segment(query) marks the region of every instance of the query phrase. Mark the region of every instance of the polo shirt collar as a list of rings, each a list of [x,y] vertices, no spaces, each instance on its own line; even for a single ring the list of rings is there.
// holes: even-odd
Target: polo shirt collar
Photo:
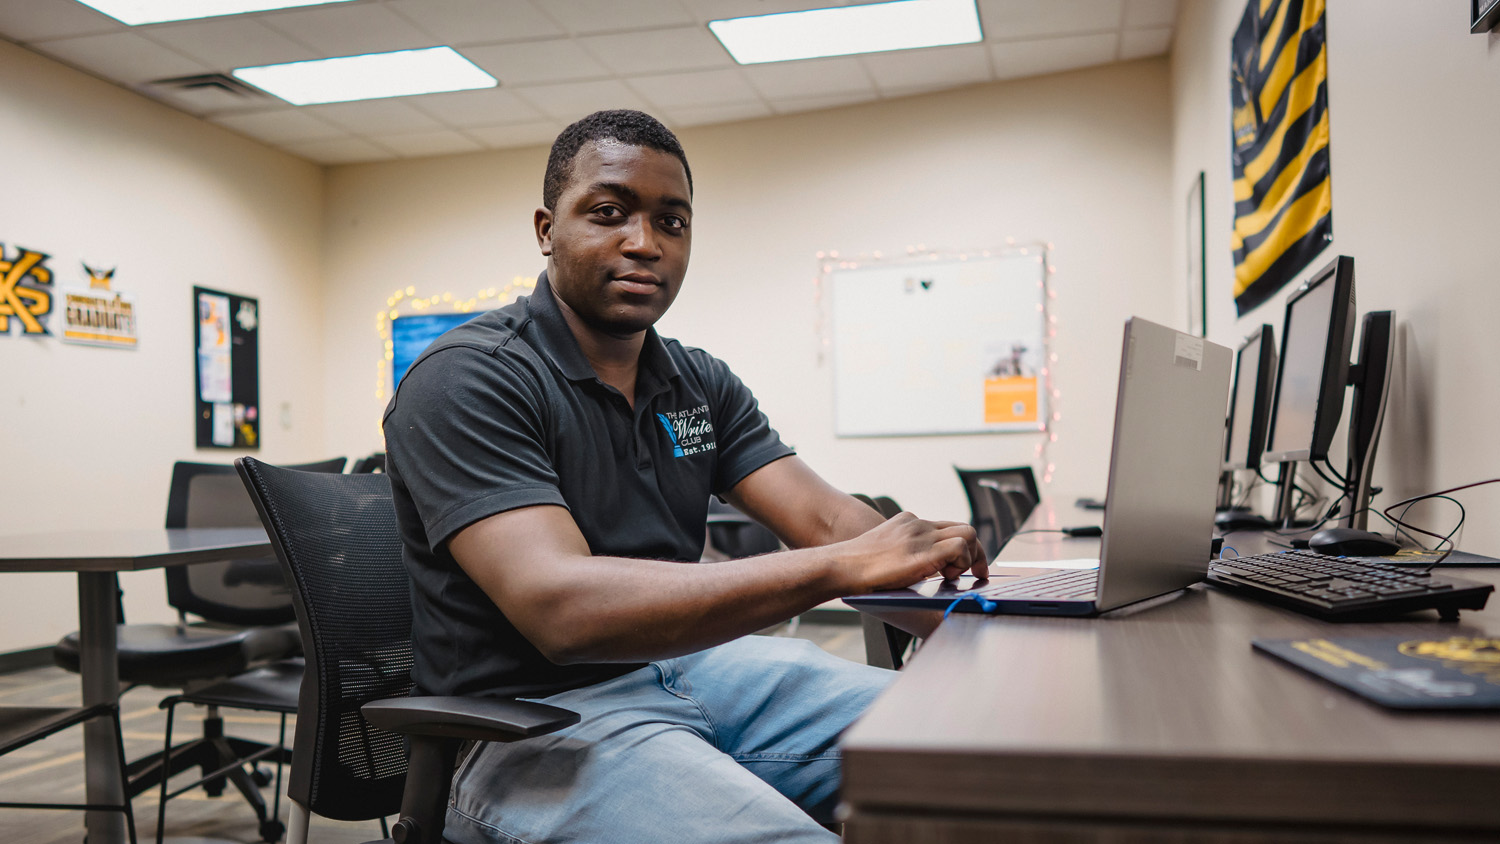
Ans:
[[[597,375],[588,361],[571,330],[551,289],[545,269],[538,277],[534,293],[528,298],[527,311],[538,330],[539,350],[565,378],[571,381],[598,381]],[[640,364],[640,372],[652,381],[664,386],[670,380],[680,377],[680,371],[668,352],[664,343],[654,328],[649,328],[646,333]]]

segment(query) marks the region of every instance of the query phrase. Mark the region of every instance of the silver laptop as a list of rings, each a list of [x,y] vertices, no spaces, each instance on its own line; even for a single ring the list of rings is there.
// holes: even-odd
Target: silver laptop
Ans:
[[[1088,616],[1174,591],[1204,579],[1210,558],[1232,354],[1226,347],[1135,317],[1125,327],[1099,568],[1057,569],[1042,561],[1019,577],[997,566],[986,581],[966,576],[956,581],[928,580],[909,588],[844,598],[855,607],[893,607],[1015,614]]]

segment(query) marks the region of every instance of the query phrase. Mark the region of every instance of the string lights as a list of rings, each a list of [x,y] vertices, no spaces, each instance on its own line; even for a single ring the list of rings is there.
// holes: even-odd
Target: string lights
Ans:
[[[390,376],[388,371],[394,358],[394,343],[391,332],[391,322],[400,317],[423,313],[446,304],[450,313],[465,313],[499,307],[512,301],[515,297],[535,289],[536,279],[523,276],[515,276],[504,286],[481,289],[466,299],[461,299],[449,290],[432,296],[417,297],[415,285],[395,290],[388,298],[385,308],[377,312],[375,319],[376,330],[381,342],[382,353],[376,364],[375,398],[379,403],[385,400]]]
[[[1050,242],[1019,242],[1013,237],[1005,237],[1005,248],[996,250],[941,251],[929,248],[925,243],[907,245],[903,263],[940,260],[944,258],[966,261],[973,257],[982,258],[1037,255],[1044,270],[1042,279],[1037,282],[1042,294],[1037,308],[1041,315],[1044,332],[1043,366],[1039,369],[1046,398],[1046,415],[1038,422],[1037,431],[1042,435],[1035,447],[1036,462],[1041,468],[1041,483],[1051,485],[1057,468],[1050,455],[1050,447],[1059,440],[1056,425],[1062,420],[1061,403],[1062,393],[1057,384],[1054,368],[1059,359],[1053,347],[1058,321],[1052,307],[1058,295],[1053,287],[1057,270],[1052,260],[1055,245]],[[819,270],[812,280],[815,311],[814,331],[819,340],[817,363],[821,367],[825,362],[833,343],[825,300],[829,277],[835,272],[885,262],[885,257],[880,250],[850,258],[841,256],[838,250],[823,250],[816,253]]]

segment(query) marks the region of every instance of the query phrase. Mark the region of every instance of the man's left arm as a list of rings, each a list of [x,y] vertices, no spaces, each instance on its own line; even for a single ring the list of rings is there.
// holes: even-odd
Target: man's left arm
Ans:
[[[829,484],[795,454],[773,461],[752,472],[723,495],[730,503],[773,531],[787,546],[793,548],[816,547],[854,538],[882,523],[885,519],[879,512]]]

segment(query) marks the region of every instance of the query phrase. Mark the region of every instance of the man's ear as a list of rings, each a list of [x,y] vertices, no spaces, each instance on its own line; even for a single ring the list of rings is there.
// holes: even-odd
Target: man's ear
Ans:
[[[538,207],[534,214],[534,226],[539,247],[542,255],[549,257],[552,253],[551,229],[552,225],[552,214],[546,207]]]

